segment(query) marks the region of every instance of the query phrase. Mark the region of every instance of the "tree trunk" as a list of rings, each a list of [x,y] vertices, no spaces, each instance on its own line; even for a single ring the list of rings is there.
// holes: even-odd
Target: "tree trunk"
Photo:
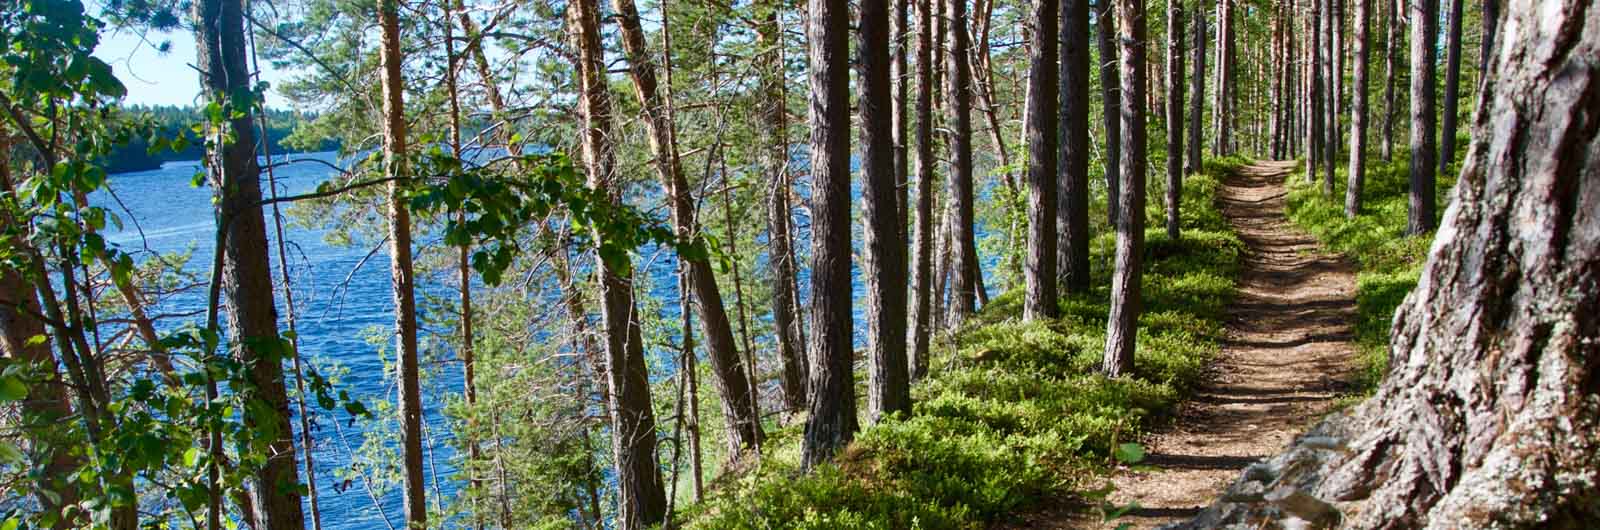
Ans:
[[[1120,108],[1122,86],[1118,78],[1118,51],[1115,39],[1116,27],[1113,12],[1113,4],[1119,0],[1096,0],[1099,4],[1096,13],[1096,32],[1100,61],[1099,65],[1105,134],[1105,154],[1104,165],[1107,190],[1107,206],[1108,220],[1114,228],[1118,224],[1120,202],[1119,198],[1121,153]]]
[[[1448,174],[1448,168],[1453,161],[1459,104],[1461,68],[1463,0],[1451,0],[1448,32],[1446,36],[1446,67],[1443,105],[1440,118],[1442,124],[1437,155],[1438,174]]]
[[[1056,217],[1058,210],[1057,184],[1058,116],[1058,0],[1033,0],[1034,43],[1030,50],[1027,120],[1025,124],[1029,152],[1027,174],[1028,198],[1028,235],[1025,274],[1024,319],[1053,318],[1057,313],[1057,255]]]
[[[80,526],[82,522],[64,513],[64,509],[77,504],[79,496],[76,486],[66,483],[66,479],[82,464],[82,459],[68,450],[68,441],[51,438],[59,424],[72,422],[73,413],[65,383],[59,379],[57,358],[50,352],[51,344],[44,323],[35,316],[41,313],[35,290],[16,270],[0,267],[0,355],[7,363],[38,368],[45,377],[28,382],[28,396],[21,403],[21,421],[16,425],[23,426],[24,437],[34,442],[27,455],[33,467],[41,471],[31,483],[40,513],[54,515],[58,520],[50,529],[59,530]],[[0,144],[0,190],[11,192],[15,189],[9,175],[8,145]],[[8,248],[17,248],[19,241],[8,235],[0,233],[0,240]],[[10,227],[16,220],[0,213],[0,221]],[[44,337],[43,341],[34,341],[35,337]]]
[[[1117,377],[1131,372],[1135,349],[1136,326],[1142,303],[1140,291],[1145,228],[1146,128],[1143,90],[1146,78],[1146,23],[1143,0],[1116,0],[1120,47],[1119,63],[1125,99],[1120,111],[1122,155],[1120,179],[1123,192],[1119,197],[1120,202],[1115,249],[1115,267],[1112,279],[1110,307],[1103,372],[1110,377]]]
[[[1337,71],[1335,60],[1338,54],[1336,36],[1337,28],[1334,7],[1338,0],[1319,0],[1321,8],[1320,31],[1322,41],[1326,48],[1321,55],[1322,59],[1318,66],[1322,71],[1324,83],[1321,87],[1322,91],[1322,122],[1318,129],[1323,135],[1320,145],[1322,149],[1322,194],[1332,200],[1334,192],[1333,177],[1337,159],[1338,142],[1336,104],[1338,97]]]
[[[1308,66],[1309,76],[1308,88],[1309,94],[1309,110],[1306,146],[1307,151],[1306,178],[1307,183],[1316,183],[1319,164],[1326,164],[1331,162],[1324,158],[1323,144],[1325,137],[1322,132],[1326,115],[1323,110],[1323,83],[1322,56],[1324,52],[1320,36],[1321,32],[1321,0],[1309,0],[1311,15],[1308,34],[1310,39],[1308,46],[1309,62]]]
[[[1199,2],[1194,18],[1194,50],[1193,59],[1195,63],[1191,72],[1190,121],[1188,132],[1189,140],[1187,147],[1188,155],[1185,162],[1185,172],[1191,174],[1198,173],[1203,167],[1201,149],[1204,111],[1207,31],[1206,32],[1207,15],[1204,9],[1204,2]]]
[[[671,204],[672,221],[679,238],[693,238],[698,233],[694,213],[695,206],[691,188],[682,168],[676,143],[675,125],[670,114],[670,102],[664,98],[657,80],[654,61],[650,57],[637,8],[633,0],[612,0],[636,95],[639,102],[657,172]],[[688,262],[689,275],[696,297],[706,344],[729,433],[727,440],[730,458],[736,460],[744,453],[757,449],[763,435],[757,407],[715,276],[709,258],[681,258]]]
[[[788,411],[799,411],[805,407],[806,364],[798,332],[795,311],[796,264],[793,260],[790,195],[787,119],[783,70],[783,50],[778,16],[779,4],[765,6],[768,11],[758,31],[758,39],[763,50],[759,72],[762,89],[761,114],[768,127],[762,127],[764,138],[763,165],[766,169],[771,186],[768,213],[769,262],[772,268],[772,297],[775,346],[783,368],[781,382],[785,407]]]
[[[1400,41],[1403,35],[1399,26],[1397,6],[1401,0],[1380,0],[1386,3],[1387,13],[1385,20],[1386,32],[1384,110],[1381,145],[1383,159],[1390,162],[1393,158],[1394,138],[1394,121],[1396,110],[1396,94],[1395,87],[1398,74],[1396,68],[1399,58]]]
[[[404,160],[407,155],[407,128],[403,101],[404,85],[401,69],[402,61],[397,0],[380,0],[379,18],[382,42],[384,138],[384,174],[391,180],[388,185],[388,205],[391,276],[395,309],[396,355],[400,393],[398,410],[401,421],[401,448],[403,464],[403,502],[407,525],[413,528],[427,528],[427,518],[421,437],[422,417],[420,394],[414,275],[411,244],[411,222],[403,192],[405,186],[401,180],[410,177]]]
[[[1338,160],[1338,148],[1343,142],[1341,124],[1343,108],[1343,95],[1346,87],[1343,79],[1344,63],[1343,6],[1344,0],[1327,0],[1328,6],[1327,17],[1330,67],[1329,84],[1329,118],[1327,122],[1327,129],[1329,137],[1330,154],[1328,159],[1334,161]],[[1331,176],[1327,181],[1331,190]],[[1333,168],[1337,163],[1331,163],[1328,167]]]
[[[959,325],[975,309],[979,281],[974,229],[973,157],[971,111],[971,71],[967,25],[966,0],[947,0],[949,47],[948,59],[950,69],[946,85],[949,102],[951,138],[951,163],[948,187],[951,199],[949,204],[954,221],[954,290],[950,314],[954,319],[953,325]]]
[[[913,280],[913,310],[911,347],[909,352],[910,378],[917,379],[925,375],[929,356],[934,311],[932,305],[934,251],[933,181],[937,178],[934,168],[933,99],[938,90],[932,79],[934,52],[933,41],[936,33],[932,23],[932,0],[914,0],[916,4],[917,27],[916,70],[916,177],[917,183],[915,217]]]
[[[1167,29],[1168,38],[1166,83],[1167,97],[1167,134],[1166,231],[1169,239],[1176,240],[1180,238],[1180,208],[1183,173],[1179,159],[1183,149],[1183,103],[1184,99],[1183,84],[1184,80],[1183,49],[1183,6],[1180,0],[1168,0],[1167,5],[1168,24]]]
[[[863,0],[860,4],[860,19],[857,32],[859,99],[862,150],[861,154],[865,255],[864,275],[867,287],[869,381],[868,390],[868,420],[875,423],[892,414],[909,414],[911,407],[909,376],[906,353],[906,293],[905,244],[899,237],[904,222],[898,216],[898,189],[894,158],[896,154],[892,129],[894,101],[890,79],[889,30],[889,0]]]
[[[635,530],[656,524],[664,519],[666,503],[656,450],[656,422],[653,410],[644,355],[642,333],[635,306],[630,262],[610,263],[603,258],[597,258],[600,280],[602,325],[605,333],[606,370],[611,426],[612,451],[616,469],[617,497],[616,525],[621,530]],[[612,187],[614,166],[611,138],[611,113],[599,27],[599,8],[595,0],[576,0],[568,4],[568,28],[575,46],[580,98],[578,106],[583,119],[582,147],[589,186],[609,195],[614,202],[620,202],[620,192]],[[605,234],[597,229],[594,234],[597,244],[605,244]]]
[[[1232,44],[1234,36],[1232,0],[1218,0],[1216,13],[1217,21],[1217,48],[1215,52],[1217,56],[1215,81],[1217,86],[1214,112],[1216,133],[1214,141],[1216,156],[1227,156],[1233,153],[1232,138],[1233,134],[1234,110],[1232,102],[1234,97],[1234,49]]]
[[[255,520],[261,530],[303,529],[304,525],[293,435],[281,361],[275,356],[266,356],[245,345],[247,339],[275,339],[279,337],[263,215],[254,120],[248,109],[240,109],[228,123],[228,135],[218,139],[209,167],[220,218],[227,220],[221,273],[222,301],[227,313],[227,337],[231,337],[241,360],[252,363],[251,374],[258,396],[272,413],[269,426],[254,425],[278,434],[270,444],[271,455],[255,476],[257,484],[250,491]],[[243,4],[237,0],[205,0],[195,3],[196,56],[207,100],[226,105],[233,95],[250,87],[247,69]],[[245,415],[248,424],[260,421],[253,415]]]
[[[1479,72],[1482,79],[1487,79],[1486,73],[1493,55],[1496,50],[1495,46],[1500,14],[1500,0],[1483,0],[1482,7],[1482,30],[1481,47],[1479,59]]]
[[[808,41],[810,72],[810,156],[813,179],[812,262],[812,332],[810,350],[810,415],[807,420],[802,449],[802,468],[809,469],[826,461],[852,440],[858,428],[852,366],[852,323],[850,186],[849,45],[849,8],[847,0],[809,0]]]
[[[1349,163],[1347,168],[1348,176],[1345,205],[1346,217],[1353,218],[1360,212],[1365,174],[1365,158],[1368,103],[1367,98],[1367,69],[1369,37],[1370,0],[1354,0],[1355,4],[1355,58],[1353,66],[1352,113]]]
[[[1060,37],[1059,64],[1060,102],[1057,139],[1060,143],[1057,224],[1057,271],[1062,289],[1069,293],[1082,293],[1088,290],[1090,282],[1089,249],[1089,162],[1092,156],[1088,128],[1090,72],[1089,25],[1089,0],[1056,0],[1060,3],[1058,31]]]
[[[1391,371],[1372,399],[1325,419],[1286,450],[1234,485],[1229,494],[1265,491],[1297,492],[1332,504],[1342,528],[1583,528],[1600,519],[1596,476],[1600,464],[1600,290],[1600,186],[1600,166],[1573,154],[1600,152],[1600,132],[1594,111],[1600,72],[1592,59],[1600,54],[1600,29],[1586,0],[1563,0],[1552,3],[1516,2],[1507,6],[1503,52],[1492,61],[1485,86],[1508,97],[1482,97],[1475,113],[1474,137],[1443,223],[1417,286],[1397,311],[1392,330]],[[1190,526],[1211,529],[1225,524],[1271,527],[1274,510],[1261,503],[1217,503]]]
[[[1436,138],[1435,133],[1435,94],[1436,44],[1434,36],[1438,33],[1437,0],[1415,0],[1408,3],[1410,24],[1413,29],[1411,41],[1411,70],[1410,97],[1411,116],[1410,133],[1411,160],[1409,170],[1410,185],[1407,234],[1422,234],[1435,229]]]
[[[891,38],[891,68],[889,77],[892,88],[894,167],[895,178],[899,242],[909,245],[910,240],[909,183],[909,151],[907,110],[909,93],[908,89],[910,74],[908,74],[909,20],[910,2],[915,0],[891,0],[893,31]],[[909,260],[909,254],[902,249],[902,262]]]

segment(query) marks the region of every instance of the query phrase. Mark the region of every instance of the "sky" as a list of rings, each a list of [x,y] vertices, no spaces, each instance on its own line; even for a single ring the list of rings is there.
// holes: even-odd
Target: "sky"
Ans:
[[[101,35],[101,42],[94,55],[112,66],[114,72],[128,89],[126,104],[185,106],[198,104],[199,85],[198,73],[191,65],[195,64],[195,45],[192,34],[185,32],[165,33],[151,33],[143,38],[129,30],[112,30]],[[273,85],[286,78],[284,73],[273,69],[268,62],[262,61],[263,79]],[[267,107],[285,108],[288,104],[275,88],[267,92]],[[172,45],[164,55],[156,47],[164,41]]]

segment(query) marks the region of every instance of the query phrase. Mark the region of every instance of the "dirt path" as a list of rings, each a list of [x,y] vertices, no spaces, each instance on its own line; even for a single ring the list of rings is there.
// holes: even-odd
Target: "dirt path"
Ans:
[[[1193,399],[1180,406],[1177,421],[1145,441],[1152,472],[1124,472],[1113,478],[1117,489],[1111,500],[1121,506],[1136,501],[1142,508],[1119,520],[1144,529],[1192,517],[1232,481],[1245,465],[1280,451],[1292,437],[1333,407],[1334,399],[1348,389],[1354,350],[1350,342],[1355,309],[1353,267],[1340,258],[1318,254],[1316,240],[1294,228],[1284,216],[1285,180],[1293,164],[1263,161],[1227,178],[1222,194],[1222,211],[1247,246],[1237,297],[1228,310],[1229,335],[1204,384]]]

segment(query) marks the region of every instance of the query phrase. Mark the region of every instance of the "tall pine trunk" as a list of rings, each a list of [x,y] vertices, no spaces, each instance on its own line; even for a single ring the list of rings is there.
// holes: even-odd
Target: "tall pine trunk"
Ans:
[[[1207,33],[1206,29],[1207,17],[1203,2],[1197,4],[1197,10],[1194,16],[1194,65],[1191,71],[1191,86],[1189,124],[1188,132],[1189,140],[1187,147],[1188,154],[1185,161],[1185,171],[1191,174],[1198,173],[1203,167],[1201,151],[1204,112]]]
[[[657,175],[666,190],[672,213],[671,217],[678,238],[693,238],[700,232],[695,220],[695,203],[690,185],[683,170],[676,142],[676,132],[669,101],[663,94],[656,75],[656,64],[647,48],[638,10],[633,0],[612,0],[629,69],[647,133]],[[723,416],[730,431],[727,439],[729,459],[738,460],[743,454],[757,449],[763,436],[758,409],[716,278],[709,258],[702,257],[679,257],[687,262],[690,284],[695,293],[708,353],[721,401]]]
[[[796,264],[794,260],[788,164],[789,154],[785,83],[783,69],[783,52],[778,14],[781,4],[773,2],[762,7],[767,11],[758,30],[758,39],[762,47],[759,70],[762,90],[761,113],[766,127],[760,128],[764,133],[762,162],[771,186],[768,211],[769,261],[772,267],[771,286],[775,346],[782,366],[781,386],[786,410],[799,411],[805,407],[806,381],[806,364],[796,316]]]
[[[1321,421],[1283,453],[1256,467],[1227,494],[1267,490],[1266,498],[1297,498],[1343,528],[1586,528],[1600,518],[1600,470],[1600,372],[1600,290],[1600,190],[1600,165],[1574,160],[1574,154],[1600,152],[1600,131],[1594,111],[1600,78],[1600,28],[1586,0],[1554,0],[1549,3],[1525,1],[1508,4],[1500,53],[1491,63],[1485,88],[1504,97],[1482,97],[1474,115],[1474,135],[1448,210],[1416,287],[1397,311],[1392,325],[1391,371],[1370,400]],[[1266,503],[1217,503],[1190,525],[1198,529],[1230,525],[1274,527],[1281,511]],[[1423,19],[1413,18],[1419,40],[1428,41]]]
[[[421,436],[422,423],[414,277],[411,243],[411,222],[404,194],[405,181],[410,175],[406,166],[407,148],[407,129],[403,99],[404,85],[397,0],[379,0],[379,19],[381,34],[382,82],[384,123],[383,160],[384,175],[388,180],[389,251],[391,262],[391,284],[393,289],[399,405],[403,482],[402,497],[407,526],[414,528],[427,528],[427,510]]]
[[[852,368],[852,324],[850,183],[849,46],[849,8],[847,0],[808,0],[809,17],[807,30],[810,71],[810,158],[813,182],[811,295],[813,328],[810,347],[810,415],[807,420],[802,447],[802,468],[809,469],[826,461],[852,440],[858,427]]]
[[[1179,153],[1183,152],[1183,105],[1184,99],[1183,84],[1184,80],[1183,49],[1183,6],[1180,0],[1168,0],[1167,5],[1168,22],[1167,27],[1168,40],[1167,53],[1166,89],[1167,93],[1166,114],[1167,129],[1166,230],[1169,239],[1176,240],[1180,238],[1180,208],[1183,173]]]
[[[1446,36],[1446,68],[1442,110],[1440,115],[1441,127],[1437,156],[1438,174],[1447,174],[1454,155],[1457,118],[1459,112],[1462,42],[1462,19],[1464,7],[1464,0],[1450,0],[1449,23]]]
[[[1354,39],[1355,57],[1353,66],[1352,109],[1349,163],[1347,168],[1348,176],[1345,203],[1345,212],[1347,217],[1353,218],[1360,212],[1365,174],[1365,164],[1368,104],[1367,91],[1367,69],[1369,38],[1370,0],[1355,0]]]
[[[916,64],[916,126],[915,130],[916,154],[916,202],[914,218],[913,312],[909,358],[911,379],[923,377],[927,366],[935,311],[933,307],[934,273],[934,214],[933,209],[935,170],[933,123],[933,99],[939,90],[933,81],[934,41],[936,33],[932,13],[934,0],[914,0],[916,4],[917,25]]]
[[[1089,162],[1092,156],[1088,128],[1090,72],[1089,0],[1058,0],[1060,21],[1057,29],[1060,36],[1059,61],[1060,104],[1058,120],[1059,161],[1058,206],[1056,212],[1057,234],[1057,271],[1062,289],[1069,293],[1082,293],[1088,290],[1090,282],[1089,249]]]
[[[1438,0],[1413,0],[1408,3],[1411,33],[1410,132],[1409,202],[1407,234],[1420,234],[1432,231],[1435,226],[1436,143],[1435,120],[1435,87],[1437,18]]]
[[[666,508],[665,494],[658,465],[656,427],[644,355],[642,332],[635,305],[631,263],[609,261],[597,257],[600,280],[602,326],[604,330],[607,387],[613,459],[616,471],[617,497],[616,525],[620,530],[635,530],[658,523],[664,519]],[[567,5],[568,29],[576,51],[579,92],[578,106],[582,117],[581,140],[588,185],[609,196],[613,202],[620,202],[620,191],[613,186],[615,168],[611,141],[612,119],[599,26],[599,7],[594,0],[575,0]],[[605,245],[606,235],[597,229],[594,235],[596,244]]]
[[[1116,25],[1113,6],[1118,0],[1095,0],[1099,3],[1096,13],[1096,30],[1097,44],[1100,57],[1099,68],[1105,136],[1104,176],[1107,190],[1107,213],[1110,224],[1115,228],[1119,216],[1120,179],[1122,156],[1120,108],[1123,97],[1122,85],[1118,78],[1118,47],[1116,41]]]
[[[1399,59],[1400,42],[1404,35],[1399,26],[1397,7],[1401,0],[1379,0],[1385,2],[1387,10],[1385,20],[1386,39],[1385,60],[1384,116],[1382,125],[1381,154],[1385,162],[1393,160],[1394,136],[1394,126],[1396,110],[1396,87],[1398,73],[1397,66]]]
[[[1028,196],[1028,236],[1025,269],[1024,318],[1029,320],[1052,317],[1057,314],[1056,216],[1058,211],[1057,181],[1058,127],[1058,0],[1032,0],[1033,45],[1029,50],[1028,99],[1026,130],[1028,154],[1027,180]]]
[[[953,222],[953,269],[954,281],[950,314],[953,325],[958,325],[974,312],[980,282],[974,228],[974,193],[971,109],[972,89],[972,71],[970,61],[966,0],[946,0],[948,19],[948,71],[946,86],[950,118],[950,155],[951,163],[948,186],[950,194],[949,208]]]
[[[864,201],[865,271],[867,287],[869,382],[868,388],[869,418],[874,423],[894,413],[907,414],[912,410],[906,350],[906,286],[905,243],[898,237],[904,224],[898,214],[898,193],[893,136],[893,95],[890,81],[889,28],[889,0],[863,0],[860,4],[860,19],[857,32],[858,74],[860,93],[858,101],[861,127],[862,192]]]
[[[1122,151],[1120,180],[1122,191],[1116,228],[1115,258],[1103,372],[1111,378],[1132,372],[1138,316],[1142,309],[1141,284],[1145,221],[1144,216],[1146,165],[1145,83],[1146,79],[1146,21],[1143,0],[1115,0],[1121,47],[1119,61],[1124,99],[1120,114]]]
[[[248,340],[277,340],[279,336],[264,218],[261,206],[260,170],[256,150],[256,129],[250,109],[238,109],[226,126],[229,134],[219,136],[210,157],[209,174],[218,197],[216,203],[226,227],[221,276],[222,300],[227,316],[227,336],[233,338],[240,360],[252,363],[251,373],[257,396],[273,414],[267,419],[271,424],[254,426],[277,434],[270,444],[271,455],[255,474],[256,484],[250,491],[255,521],[261,530],[298,530],[304,527],[293,433],[282,366],[276,356],[267,356],[246,345]],[[244,7],[240,0],[203,0],[195,3],[196,56],[206,100],[224,105],[250,86],[245,52]],[[254,415],[246,415],[246,422],[260,422]]]

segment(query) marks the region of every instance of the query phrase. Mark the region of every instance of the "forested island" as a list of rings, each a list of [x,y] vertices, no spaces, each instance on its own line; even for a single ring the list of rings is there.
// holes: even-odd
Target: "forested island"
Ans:
[[[192,0],[188,2],[3,0],[0,42],[0,529],[383,529],[1588,528],[1600,525],[1600,10],[1592,0],[813,0],[665,1]],[[193,78],[169,80],[173,91],[199,86],[199,108],[144,107],[95,51],[113,30],[194,39]],[[120,172],[200,159],[200,170]],[[271,87],[259,80],[263,63],[285,74]],[[268,89],[292,110],[268,109]]]
[[[152,149],[149,136],[131,136],[127,142],[114,145],[105,157],[103,164],[107,173],[119,173],[157,169],[166,162],[200,160],[205,155],[205,144],[191,129],[193,125],[204,122],[202,109],[187,107],[130,105],[119,108],[118,113],[128,119],[148,119],[150,132],[169,141],[182,136],[181,146]],[[315,120],[316,116],[289,111],[267,108],[262,113],[266,141],[264,149],[273,154],[331,151],[338,150],[340,145],[337,139],[323,138],[311,140],[289,141],[290,136],[301,122]]]

